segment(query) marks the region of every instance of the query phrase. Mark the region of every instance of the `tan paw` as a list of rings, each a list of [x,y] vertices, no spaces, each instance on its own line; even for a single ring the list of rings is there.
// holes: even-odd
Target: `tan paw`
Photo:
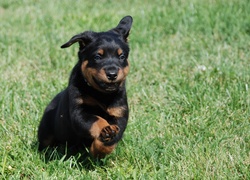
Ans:
[[[120,129],[119,128],[117,125],[109,125],[111,126],[107,126],[103,128],[100,134],[100,137],[99,137],[102,142],[108,142],[112,140],[118,133]]]

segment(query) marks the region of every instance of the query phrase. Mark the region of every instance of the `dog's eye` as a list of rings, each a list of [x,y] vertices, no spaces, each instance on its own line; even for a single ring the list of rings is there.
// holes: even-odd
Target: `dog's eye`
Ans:
[[[126,56],[125,58],[125,55],[121,54],[119,57],[120,60],[125,60]]]
[[[102,57],[99,55],[95,55],[94,58],[94,60],[100,60]]]

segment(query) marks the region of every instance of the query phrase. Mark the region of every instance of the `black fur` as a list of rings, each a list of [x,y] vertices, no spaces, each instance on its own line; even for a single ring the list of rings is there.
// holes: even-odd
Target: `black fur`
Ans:
[[[90,151],[94,157],[103,157],[107,154],[111,153],[114,148],[108,149],[114,146],[121,138],[126,127],[128,118],[128,106],[125,85],[125,81],[129,66],[128,60],[129,52],[129,48],[127,40],[132,23],[132,16],[126,16],[120,22],[117,27],[105,32],[97,32],[87,31],[72,37],[68,42],[60,47],[64,48],[68,47],[77,42],[79,43],[79,49],[78,56],[79,60],[72,71],[67,88],[55,96],[55,97],[46,108],[38,129],[39,151],[49,146],[55,146],[61,144],[66,144],[70,146],[82,146],[91,147]],[[95,140],[97,145],[93,144]],[[95,135],[97,132],[98,136]]]

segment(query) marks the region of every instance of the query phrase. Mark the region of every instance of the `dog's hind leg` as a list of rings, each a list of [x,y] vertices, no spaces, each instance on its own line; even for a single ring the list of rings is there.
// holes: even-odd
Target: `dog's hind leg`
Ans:
[[[39,126],[38,131],[38,137],[39,145],[38,149],[41,150],[49,146],[53,146],[55,143],[55,118],[58,107],[58,102],[60,99],[60,94],[56,96],[47,107],[45,111]]]
[[[56,95],[55,97],[46,108],[43,116],[38,129],[38,137],[39,145],[38,149],[41,150],[49,146],[51,146],[55,145],[56,141],[55,134],[55,124],[58,109],[58,105],[64,93],[64,91],[62,91],[62,92]]]
[[[38,137],[39,145],[38,149],[41,150],[49,146],[53,146],[54,144],[55,139],[54,132],[54,121],[52,115],[53,115],[53,111],[48,111],[47,113],[46,111],[43,117],[39,126],[38,133]]]

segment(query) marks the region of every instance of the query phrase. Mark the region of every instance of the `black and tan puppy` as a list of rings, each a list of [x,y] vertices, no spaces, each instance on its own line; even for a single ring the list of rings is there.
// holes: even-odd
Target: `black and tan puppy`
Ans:
[[[77,42],[79,43],[79,50],[78,54],[79,60],[73,69],[70,77],[68,87],[57,95],[55,97],[46,108],[38,129],[39,151],[49,146],[53,146],[61,144],[66,144],[69,146],[83,146],[90,147],[90,153],[95,157],[102,158],[113,151],[116,145],[121,138],[127,125],[128,117],[128,108],[125,84],[125,80],[129,70],[129,64],[128,60],[129,52],[129,48],[127,40],[132,24],[133,20],[131,16],[125,16],[119,23],[117,27],[105,32],[97,32],[87,31],[72,37],[68,42],[61,46],[61,48],[66,48]]]

